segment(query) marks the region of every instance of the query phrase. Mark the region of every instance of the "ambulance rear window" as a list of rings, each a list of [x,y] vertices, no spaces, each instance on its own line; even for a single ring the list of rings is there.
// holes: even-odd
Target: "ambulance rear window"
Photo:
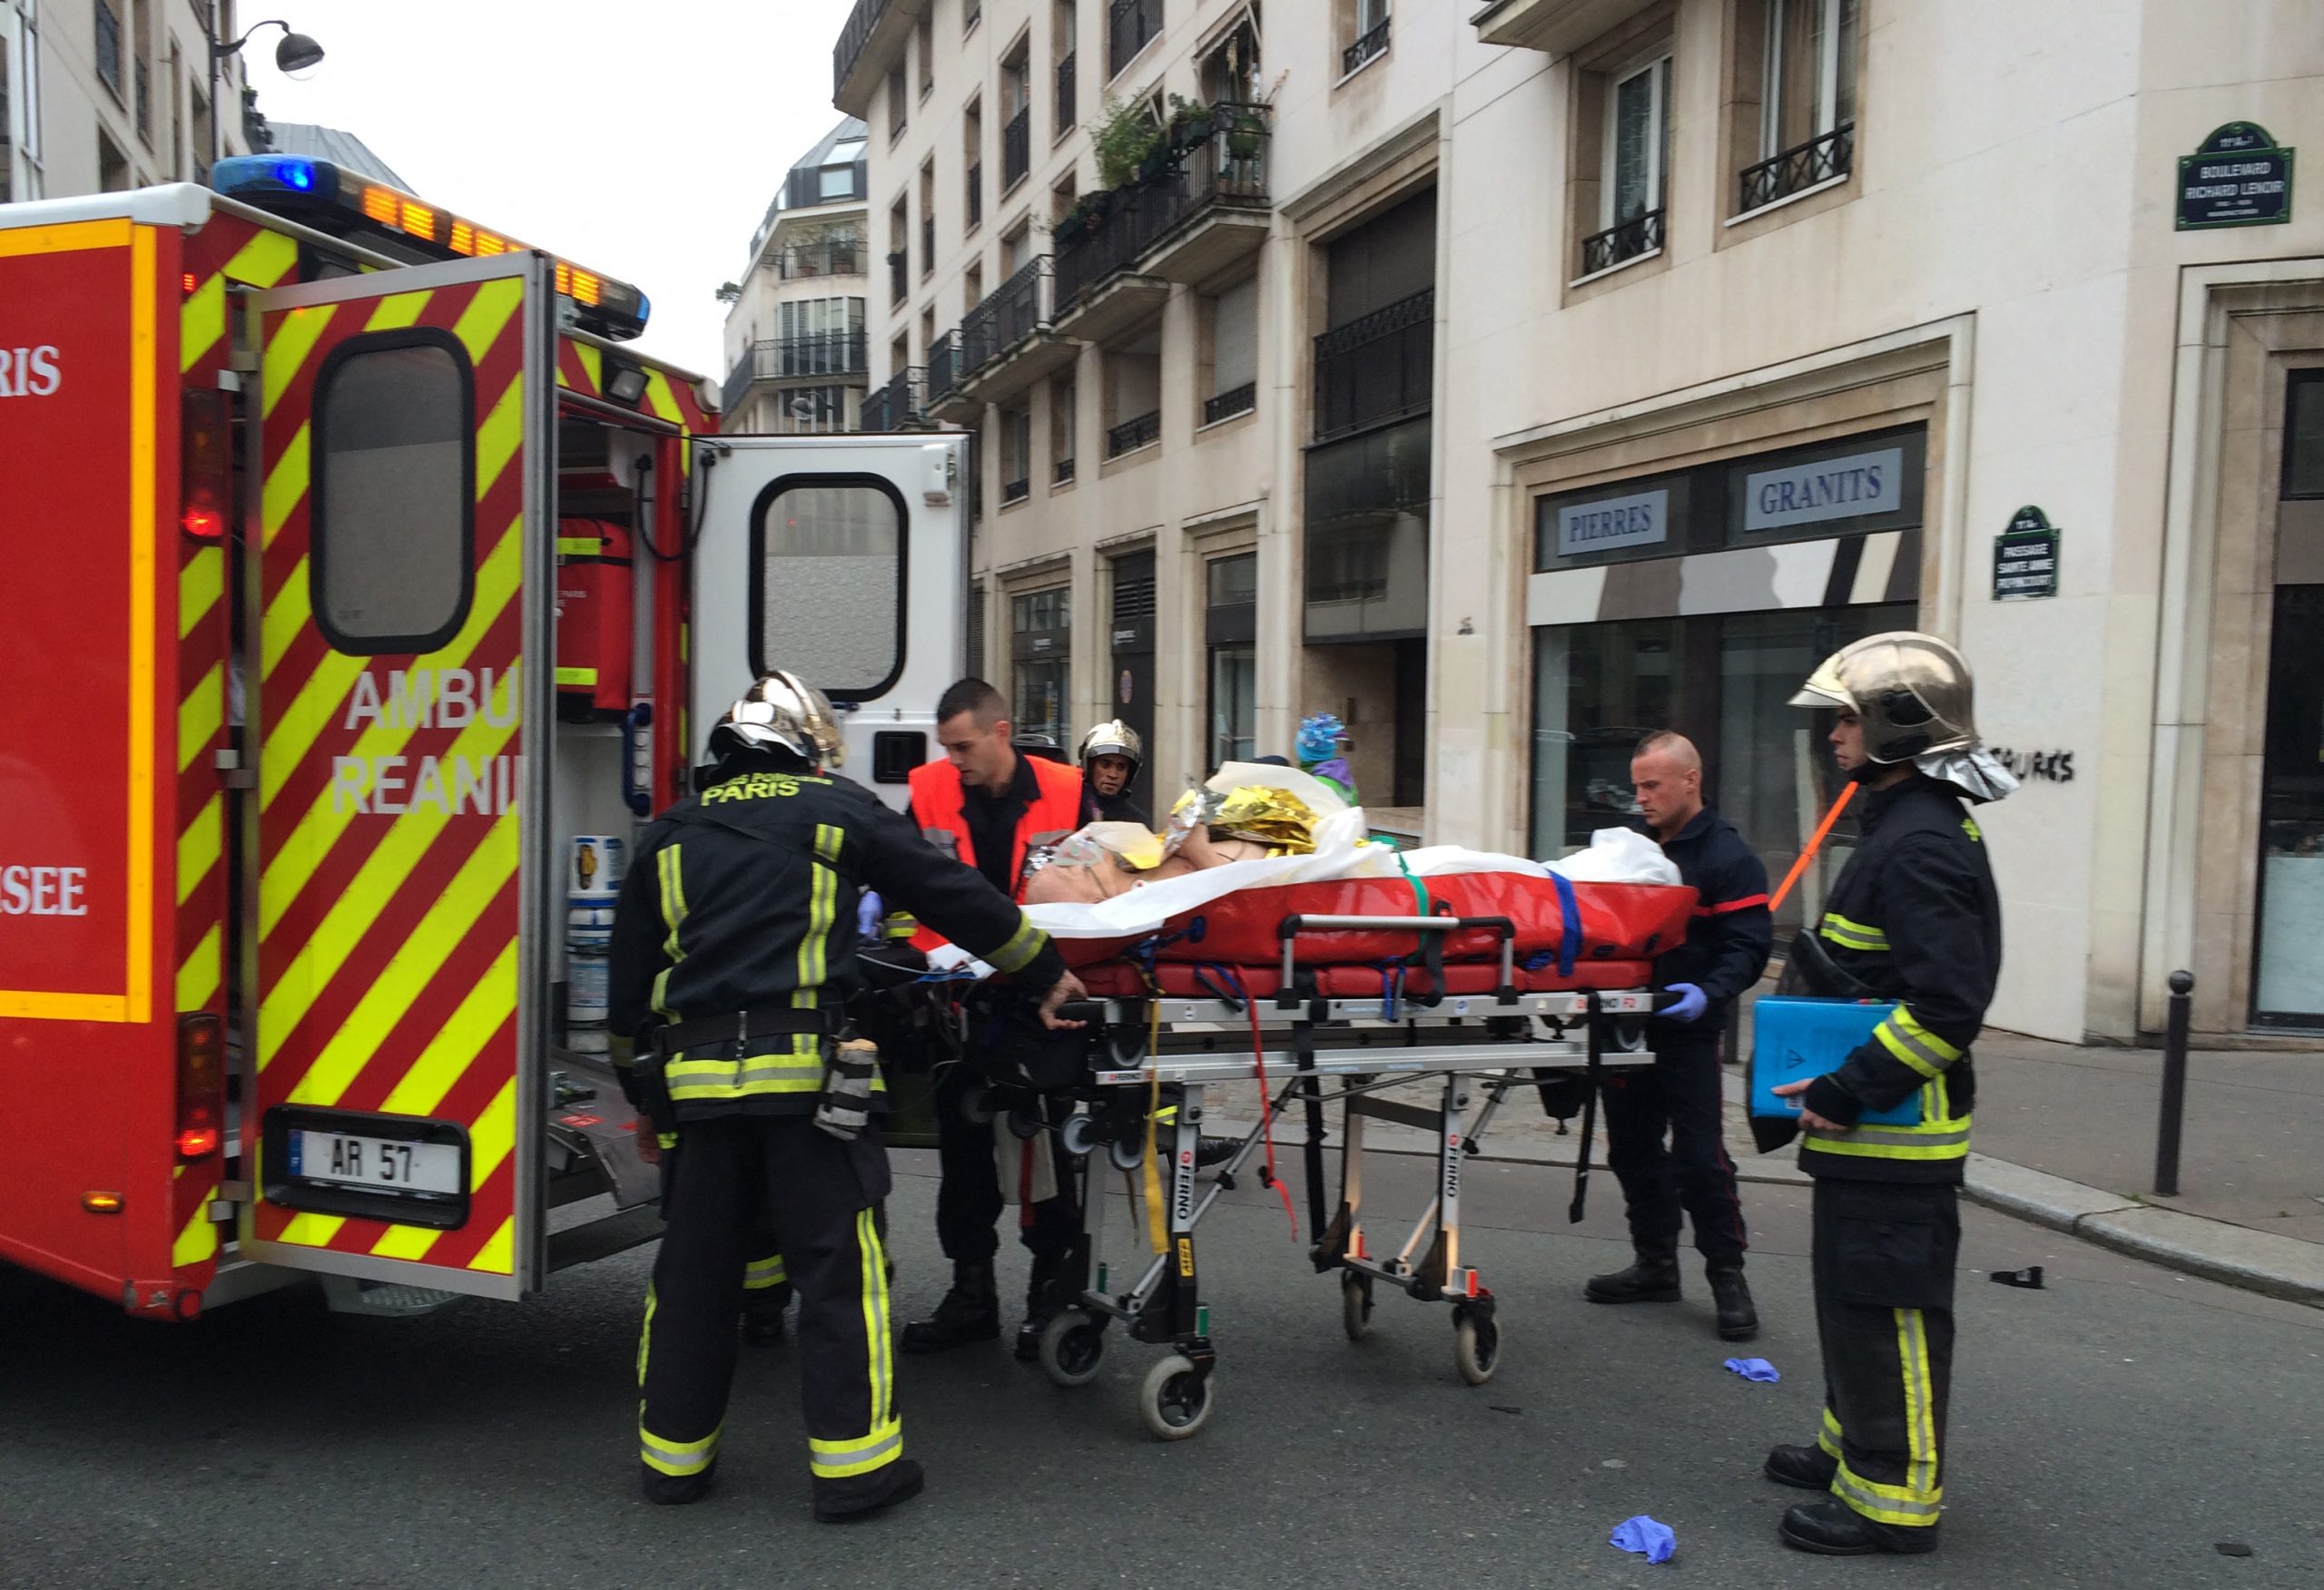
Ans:
[[[311,598],[318,624],[336,650],[355,654],[426,653],[448,643],[467,616],[472,594],[474,444],[472,367],[460,342],[441,330],[416,329],[357,336],[332,350],[318,378],[313,420]]]
[[[777,479],[760,497],[752,522],[751,553],[755,576],[749,639],[757,672],[790,669],[835,698],[860,700],[879,695],[901,674],[903,659],[901,622],[905,594],[904,508],[901,496],[890,482],[872,475],[800,475]]]

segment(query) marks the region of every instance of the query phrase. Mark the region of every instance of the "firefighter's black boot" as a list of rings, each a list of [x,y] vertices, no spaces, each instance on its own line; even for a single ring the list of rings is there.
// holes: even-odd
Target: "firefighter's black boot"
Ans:
[[[1230,1159],[1241,1145],[1238,1139],[1205,1135],[1199,1138],[1196,1157],[1196,1168],[1206,1168]]]
[[[955,1264],[953,1284],[929,1319],[909,1323],[902,1335],[902,1346],[907,1352],[931,1353],[978,1341],[997,1340],[1001,1330],[993,1264],[989,1262]]]
[[[900,1458],[876,1472],[876,1482],[869,1486],[852,1486],[844,1482],[817,1484],[813,1511],[818,1522],[849,1523],[865,1520],[921,1493],[926,1479],[921,1464],[911,1458]]]
[[[1824,1555],[1868,1555],[1876,1553],[1921,1554],[1938,1548],[1938,1526],[1900,1526],[1880,1523],[1863,1516],[1836,1497],[1820,1502],[1797,1505],[1787,1509],[1779,1526],[1779,1535],[1786,1544],[1800,1550]]]
[[[716,1464],[714,1460],[699,1474],[675,1476],[663,1473],[648,1465],[640,1464],[643,1494],[646,1500],[656,1505],[675,1506],[690,1504],[700,1500],[713,1489],[715,1484]]]
[[[1720,1339],[1728,1340],[1748,1340],[1758,1334],[1759,1323],[1754,1301],[1740,1267],[1711,1269],[1708,1276],[1717,1312],[1717,1332]]]
[[[1674,1247],[1652,1249],[1639,1248],[1633,1264],[1622,1271],[1591,1277],[1585,1285],[1585,1296],[1590,1302],[1614,1304],[1655,1301],[1678,1301],[1680,1297],[1680,1276]]]
[[[1762,1468],[1766,1477],[1775,1482],[1797,1488],[1828,1492],[1837,1474],[1838,1460],[1814,1445],[1802,1446],[1782,1445],[1770,1449]]]

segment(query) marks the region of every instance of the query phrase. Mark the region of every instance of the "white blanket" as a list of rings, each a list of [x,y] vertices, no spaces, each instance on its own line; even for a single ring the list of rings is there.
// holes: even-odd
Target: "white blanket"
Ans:
[[[1399,854],[1393,847],[1365,842],[1368,826],[1362,808],[1349,808],[1316,786],[1334,809],[1318,822],[1314,853],[1241,861],[1137,887],[1103,902],[1039,905],[1026,908],[1027,918],[1055,938],[1137,938],[1161,929],[1167,923],[1239,889],[1341,879],[1394,878],[1408,871],[1418,877],[1506,871],[1545,878],[1554,871],[1578,882],[1620,882],[1675,885],[1680,881],[1677,868],[1650,839],[1626,829],[1600,829],[1590,846],[1547,865],[1522,858],[1448,846],[1424,847]],[[1228,763],[1211,783],[1234,776],[1236,783],[1269,782],[1293,788],[1284,768]]]

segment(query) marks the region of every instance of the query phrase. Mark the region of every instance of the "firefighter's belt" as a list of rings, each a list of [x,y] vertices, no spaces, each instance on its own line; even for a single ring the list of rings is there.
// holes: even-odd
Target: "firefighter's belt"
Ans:
[[[753,1037],[805,1035],[830,1036],[835,1030],[834,1011],[774,1006],[724,1015],[694,1018],[660,1027],[655,1035],[660,1054],[672,1056],[684,1050],[730,1045],[741,1046]]]

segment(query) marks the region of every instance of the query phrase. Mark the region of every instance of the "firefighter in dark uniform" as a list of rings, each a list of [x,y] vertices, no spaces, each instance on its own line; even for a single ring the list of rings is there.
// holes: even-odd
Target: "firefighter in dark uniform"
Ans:
[[[1791,704],[1838,711],[1831,738],[1840,769],[1861,784],[1861,839],[1827,898],[1820,922],[1799,935],[1786,970],[1786,991],[1894,1003],[1894,1009],[1835,1072],[1776,1090],[1799,1099],[1802,1166],[1814,1179],[1812,1271],[1827,1393],[1815,1445],[1775,1448],[1765,1463],[1770,1479],[1832,1495],[1789,1509],[1780,1524],[1783,1540],[1802,1550],[1837,1555],[1935,1550],[1938,1539],[1959,1229],[1956,1199],[1968,1149],[1975,1083],[1970,1053],[1995,985],[2002,956],[2000,909],[1985,844],[1968,802],[2001,799],[2015,783],[1982,748],[1974,731],[1971,673],[1957,650],[1935,636],[1902,632],[1873,636],[1838,651],[1817,670]],[[1915,1124],[1860,1124],[1865,1113],[1887,1111],[1917,1101]]]
[[[1734,1165],[1723,1141],[1724,1098],[1718,1045],[1731,1002],[1756,984],[1770,955],[1772,929],[1766,868],[1739,833],[1701,800],[1701,755],[1687,738],[1666,731],[1641,741],[1631,763],[1633,783],[1642,819],[1699,898],[1684,943],[1658,958],[1657,975],[1679,1000],[1649,1023],[1653,1067],[1607,1079],[1602,1085],[1610,1164],[1623,1190],[1636,1259],[1628,1269],[1590,1279],[1584,1293],[1591,1302],[1677,1301],[1680,1295],[1678,1245],[1683,1208],[1704,1261],[1720,1339],[1744,1340],[1758,1334],[1758,1318],[1742,1270],[1748,1242]]]
[[[1118,719],[1096,725],[1083,737],[1078,754],[1085,782],[1083,814],[1085,821],[1127,821],[1151,828],[1148,814],[1134,797],[1135,785],[1142,767],[1142,741],[1137,731]]]
[[[1045,990],[1043,1020],[1080,989],[1044,935],[970,869],[932,853],[911,825],[860,786],[821,774],[841,750],[827,702],[793,674],[763,677],[711,733],[714,770],[703,792],[673,807],[645,831],[617,904],[610,961],[611,1026],[637,1044],[623,1078],[664,1144],[665,1229],[648,1294],[641,1350],[640,1446],[645,1496],[659,1503],[693,1502],[709,1488],[734,1362],[746,1264],[779,1252],[801,1303],[797,1326],[815,1516],[832,1522],[864,1516],[919,1492],[921,1466],[902,1455],[880,1207],[891,1183],[878,1120],[885,1097],[878,1069],[834,1026],[856,972],[856,889],[869,886],[946,932],[1029,991]]]

